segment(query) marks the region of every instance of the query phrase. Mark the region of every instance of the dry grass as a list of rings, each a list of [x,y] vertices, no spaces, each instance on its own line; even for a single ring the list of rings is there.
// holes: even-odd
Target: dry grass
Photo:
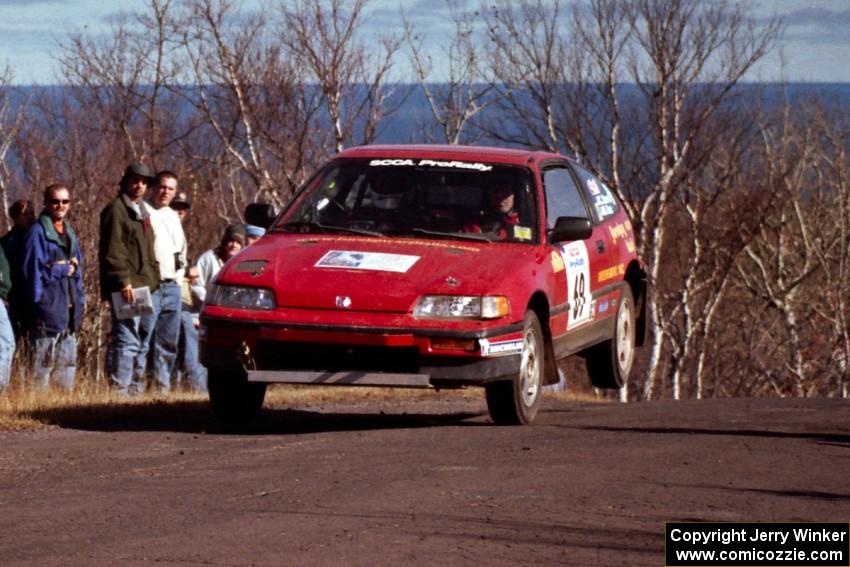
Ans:
[[[0,397],[0,431],[27,430],[120,418],[129,414],[142,415],[154,420],[161,415],[189,410],[195,414],[204,413],[208,399],[205,394],[177,392],[164,397],[156,394],[148,394],[130,399],[120,398],[104,384],[96,384],[82,379],[71,394],[55,390],[36,392],[16,380]],[[320,387],[277,385],[268,389],[265,406],[275,408],[308,407],[326,404],[345,404],[399,402],[481,400],[484,390],[473,388],[456,390],[404,389],[365,387]],[[607,401],[591,394],[571,392],[545,392],[547,397],[560,400],[591,402]]]
[[[159,403],[159,399],[151,394],[129,400],[120,398],[105,386],[85,383],[77,386],[71,394],[56,390],[37,392],[21,385],[14,385],[0,396],[0,431],[5,430],[36,429],[55,424],[48,417],[51,413],[65,411],[96,411],[108,408],[118,408],[132,405],[141,406]],[[202,396],[193,394],[177,394],[173,396],[174,401],[201,400]]]

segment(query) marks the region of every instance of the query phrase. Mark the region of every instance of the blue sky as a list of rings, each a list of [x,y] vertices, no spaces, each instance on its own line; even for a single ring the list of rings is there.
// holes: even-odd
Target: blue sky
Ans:
[[[774,12],[784,17],[787,28],[782,50],[774,52],[760,64],[748,78],[752,80],[772,81],[781,80],[817,82],[850,82],[850,0],[753,0],[749,3],[756,18],[765,18]],[[147,2],[140,0],[0,0],[0,66],[10,65],[17,84],[46,84],[54,82],[55,68],[51,55],[56,53],[58,44],[69,32],[87,30],[97,34],[107,31],[109,18],[120,10],[130,11],[142,8]],[[435,44],[446,30],[447,12],[441,0],[372,0],[366,22],[377,31],[386,31],[388,26],[397,25],[400,5],[419,28],[424,30]],[[259,0],[248,0],[257,5]]]

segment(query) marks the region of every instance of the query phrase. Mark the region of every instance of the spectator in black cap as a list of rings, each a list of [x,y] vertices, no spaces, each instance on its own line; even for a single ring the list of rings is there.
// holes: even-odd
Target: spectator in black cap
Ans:
[[[136,297],[134,289],[147,287],[152,294],[159,285],[159,269],[154,250],[154,234],[150,220],[150,212],[142,199],[153,180],[152,172],[142,164],[134,163],[127,166],[119,183],[120,189],[118,196],[107,204],[100,214],[100,235],[99,252],[101,295],[103,300],[112,301],[112,293],[119,292],[122,302],[135,303]],[[107,372],[110,380],[121,395],[130,396],[144,393],[143,373],[145,368],[147,337],[141,336],[140,317],[118,319],[113,304],[112,315],[112,325],[107,348]]]
[[[239,224],[231,224],[225,230],[219,246],[215,249],[211,249],[203,253],[198,259],[196,263],[199,273],[198,284],[206,289],[212,279],[218,272],[225,262],[240,252],[246,243],[246,237],[243,225]]]
[[[191,208],[191,202],[189,199],[188,194],[184,191],[179,191],[171,202],[170,207],[176,211],[181,222],[185,222],[185,219]]]

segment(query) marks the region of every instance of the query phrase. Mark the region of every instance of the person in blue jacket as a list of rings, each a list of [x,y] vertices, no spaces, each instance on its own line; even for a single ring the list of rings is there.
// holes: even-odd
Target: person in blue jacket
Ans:
[[[55,382],[68,392],[73,388],[76,366],[76,333],[79,329],[85,305],[85,299],[82,276],[83,262],[78,239],[66,217],[71,206],[70,191],[65,185],[53,184],[46,188],[44,194],[45,209],[27,234],[24,245],[24,274],[28,294],[35,307],[31,333],[34,349],[35,388],[43,389],[48,387],[53,376]]]

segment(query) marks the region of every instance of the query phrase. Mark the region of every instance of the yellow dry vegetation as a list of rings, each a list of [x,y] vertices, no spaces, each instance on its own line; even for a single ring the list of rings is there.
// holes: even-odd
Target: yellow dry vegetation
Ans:
[[[154,419],[170,406],[179,412],[183,408],[190,408],[196,412],[205,407],[208,399],[206,394],[175,392],[164,396],[152,393],[128,399],[119,397],[106,385],[81,379],[71,394],[56,390],[37,392],[15,380],[6,392],[0,393],[0,431],[39,429],[87,419],[108,420],[112,416],[126,416],[129,410],[136,414],[150,412],[150,417]],[[307,407],[324,404],[345,403],[442,401],[483,400],[483,390],[478,388],[451,390],[381,388],[373,387],[351,387],[274,385],[268,389],[264,406],[277,408],[296,407]],[[546,392],[546,396],[552,399],[591,402],[607,401],[588,393]]]
[[[153,394],[127,400],[120,398],[103,385],[84,383],[78,385],[71,394],[53,389],[42,391],[36,391],[21,385],[14,385],[0,396],[0,430],[36,429],[53,425],[49,416],[57,411],[72,411],[89,412],[111,407],[151,404],[158,400]],[[200,399],[200,395],[186,394],[176,394],[174,400]]]

